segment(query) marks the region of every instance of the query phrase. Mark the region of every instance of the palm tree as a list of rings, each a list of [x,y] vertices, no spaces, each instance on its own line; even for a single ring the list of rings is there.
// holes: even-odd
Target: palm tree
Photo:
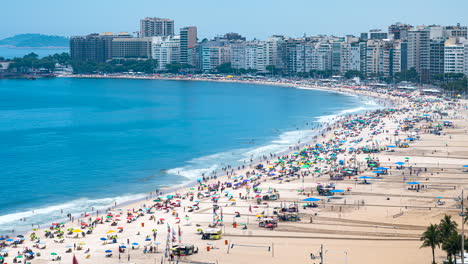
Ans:
[[[423,243],[421,247],[431,247],[433,260],[432,263],[435,264],[435,250],[436,246],[440,246],[440,232],[437,224],[431,224],[422,235],[420,239]]]
[[[443,219],[441,219],[440,223],[438,226],[440,233],[440,242],[442,242],[442,243],[450,237],[452,233],[456,232],[457,230],[457,226],[458,226],[456,222],[452,220],[451,216],[447,215],[445,215]]]
[[[466,213],[465,213],[463,222],[465,225],[468,221],[468,214]],[[468,212],[468,206],[466,209],[465,207],[465,212]]]
[[[447,215],[445,215],[441,220],[438,226],[439,232],[439,241],[442,245],[442,250],[446,251],[448,260],[451,261],[452,258],[453,246],[457,244],[455,244],[453,233],[454,234],[458,235],[457,228],[457,224],[456,222],[452,220],[451,216]]]
[[[442,249],[447,252],[447,255],[448,263],[452,264],[453,263],[452,256],[455,257],[457,253],[457,252],[461,251],[461,236],[457,231],[453,231],[450,235],[442,244]]]

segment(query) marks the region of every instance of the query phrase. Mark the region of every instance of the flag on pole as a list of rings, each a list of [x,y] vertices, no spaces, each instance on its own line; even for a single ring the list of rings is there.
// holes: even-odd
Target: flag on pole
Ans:
[[[182,232],[179,224],[178,229],[178,236],[179,244],[183,242],[181,240]]]

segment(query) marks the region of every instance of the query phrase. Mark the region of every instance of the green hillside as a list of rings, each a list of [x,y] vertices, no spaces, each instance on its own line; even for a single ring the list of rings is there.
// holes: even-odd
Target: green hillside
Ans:
[[[55,36],[39,34],[20,34],[12,37],[7,38],[0,40],[0,46],[11,46],[21,48],[25,48],[29,47],[31,48],[52,47],[69,47],[69,40],[67,37],[59,36]]]

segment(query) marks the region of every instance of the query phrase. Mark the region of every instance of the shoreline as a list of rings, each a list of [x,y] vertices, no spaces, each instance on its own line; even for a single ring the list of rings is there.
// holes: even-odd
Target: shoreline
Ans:
[[[464,101],[454,104],[439,98],[427,104],[416,102],[419,97],[415,92],[408,98],[401,94],[386,94],[379,90],[372,91],[364,89],[359,93],[368,95],[375,94],[377,98],[388,99],[392,98],[397,108],[393,110],[379,110],[358,114],[344,115],[344,118],[335,118],[321,128],[323,134],[305,143],[311,156],[316,146],[310,142],[330,143],[318,156],[325,157],[329,155],[333,144],[359,148],[376,145],[381,151],[374,153],[355,153],[341,152],[335,162],[315,159],[312,165],[323,169],[343,158],[346,167],[359,166],[358,174],[340,181],[329,178],[327,170],[315,172],[313,168],[301,169],[297,175],[282,170],[303,164],[293,152],[300,152],[302,147],[294,145],[285,156],[277,155],[260,160],[265,170],[247,166],[242,170],[236,170],[233,174],[203,181],[206,186],[198,185],[198,192],[221,192],[219,204],[207,195],[199,199],[199,210],[185,212],[194,202],[187,200],[189,192],[196,193],[187,187],[178,189],[181,206],[169,209],[158,209],[150,197],[128,205],[113,207],[111,211],[98,213],[100,217],[126,210],[127,214],[138,213],[137,219],[117,223],[125,229],[115,244],[96,242],[101,238],[109,237],[110,222],[97,224],[93,234],[82,238],[67,236],[65,244],[55,243],[49,238],[40,239],[47,244],[47,249],[40,250],[42,256],[33,262],[39,264],[47,263],[48,254],[55,252],[62,256],[71,256],[64,250],[82,243],[92,250],[88,256],[78,249],[69,249],[81,264],[99,262],[106,264],[120,263],[120,247],[131,242],[140,242],[144,248],[127,248],[129,261],[132,255],[132,263],[147,264],[166,259],[160,250],[153,253],[152,242],[162,244],[167,233],[166,243],[169,248],[177,242],[177,233],[174,228],[182,230],[184,243],[193,244],[201,250],[195,255],[181,258],[181,260],[215,263],[221,259],[224,264],[245,263],[284,263],[291,260],[297,263],[307,263],[310,259],[309,253],[324,244],[327,250],[344,250],[349,253],[349,264],[389,263],[424,263],[430,259],[429,249],[416,250],[421,244],[419,239],[427,224],[440,220],[442,213],[456,215],[456,202],[452,198],[457,196],[458,186],[468,185],[457,173],[464,159],[451,149],[467,141],[456,130],[468,128],[468,123],[463,115],[467,108]],[[416,121],[419,129],[433,122],[440,123],[444,120],[453,120],[455,128],[444,128],[444,134],[440,136],[421,130],[421,138],[412,143],[409,148],[399,148],[392,153],[386,145],[394,143],[393,133],[408,118],[421,117],[426,113],[432,115],[431,120]],[[281,200],[256,203],[248,184],[233,191],[234,196],[222,195],[224,189],[212,191],[208,187],[220,181],[224,187],[225,181],[254,170],[254,182],[260,184],[260,188],[281,193]],[[317,208],[298,208],[298,213],[302,219],[298,222],[280,222],[278,227],[270,230],[259,227],[258,222],[263,217],[268,217],[275,206],[286,208],[289,203],[298,203],[309,195],[321,198]],[[214,222],[213,204],[221,207],[221,227],[224,237],[220,240],[202,241],[195,230]],[[390,168],[389,174],[370,181],[369,185],[358,182],[358,176],[370,174],[373,168],[367,168],[365,158],[380,159],[381,165]],[[315,185],[331,183],[345,193],[331,198],[317,195]],[[232,248],[233,244],[260,247],[275,244],[274,257],[257,250]],[[91,217],[87,220],[86,216],[65,224],[63,228],[79,228],[80,223],[91,223]],[[394,167],[394,162],[402,160],[405,156],[412,160],[402,170]],[[356,130],[344,125],[360,119],[368,122]],[[449,155],[448,146],[437,143],[449,139],[445,132],[454,137]],[[423,189],[410,189],[408,181],[422,181]],[[119,246],[119,261],[116,256],[105,257],[104,251],[114,250]],[[152,216],[165,218],[169,231],[165,232],[166,222],[161,227]],[[275,164],[281,159],[292,161],[293,165]],[[447,149],[447,160],[439,158],[438,153]],[[434,153],[422,152],[421,148],[430,145]],[[442,187],[451,187],[444,189],[423,188],[426,184]],[[436,253],[438,262],[443,259],[443,253],[437,248]],[[420,176],[418,170],[424,167],[430,170]],[[436,195],[443,196],[443,205],[435,200]],[[401,130],[401,136],[408,137],[412,133]],[[236,228],[235,222],[250,228]],[[27,246],[37,240],[28,240],[23,243]],[[432,165],[436,159],[442,163],[436,167]],[[445,117],[438,111],[447,111],[449,115]],[[181,218],[185,215],[191,220],[180,220],[179,213]],[[460,180],[452,186],[453,177]],[[338,143],[343,140],[349,139],[350,143]],[[360,137],[367,140],[353,142]],[[226,248],[233,249],[226,256]],[[289,179],[278,182],[278,177]],[[35,233],[42,235],[45,228]],[[242,218],[236,218],[235,214],[242,214]],[[443,175],[448,173],[449,177],[444,180]],[[270,172],[279,173],[273,177]],[[376,254],[369,255],[369,249]],[[357,135],[346,134],[354,131]],[[356,244],[349,241],[361,241]]]
[[[138,78],[136,79],[153,80],[196,81],[219,82],[224,82],[273,86],[277,86],[295,89],[314,90],[325,92],[343,94],[350,96],[361,96],[372,99],[375,103],[382,102],[388,103],[388,105],[375,108],[368,108],[354,112],[346,112],[353,109],[347,109],[330,115],[334,116],[332,120],[322,121],[317,120],[318,126],[311,129],[315,135],[310,140],[297,144],[289,145],[289,149],[275,153],[277,156],[288,155],[293,153],[295,148],[314,144],[321,138],[320,134],[326,132],[327,128],[338,124],[343,121],[349,116],[359,116],[371,112],[395,106],[396,102],[387,97],[383,97],[377,93],[373,93],[341,87],[325,87],[311,86],[303,83],[297,84],[287,83],[280,81],[278,82],[226,80],[222,80],[198,78],[190,78],[186,79],[174,78]],[[146,201],[150,198],[155,196],[154,191],[148,192],[133,194],[129,194],[121,197],[134,196],[139,196],[141,198],[131,199],[118,203],[112,205],[99,207],[92,212],[82,212],[86,213],[94,214],[96,210],[99,211],[138,204]],[[197,186],[198,183],[196,179],[187,178],[187,180],[175,185],[160,188],[159,191],[165,195],[188,189]],[[251,163],[240,163],[236,165],[243,165],[247,167],[251,167],[262,161],[260,157],[255,157]],[[76,219],[81,219],[80,212],[72,215]],[[76,76],[71,78],[97,78],[93,75],[88,77]],[[217,177],[218,180],[225,180],[226,176],[222,175]],[[50,206],[39,208],[33,210],[38,210],[60,205],[50,205]],[[22,231],[14,233],[24,235],[30,231]],[[127,76],[125,77],[117,77],[117,79],[135,79]],[[104,197],[95,200],[108,199],[115,199],[115,197]],[[68,223],[71,221],[64,218],[59,219],[54,219],[54,221],[64,220]],[[282,132],[282,134],[297,131],[295,130]],[[62,78],[66,78],[71,76],[58,76]],[[107,77],[96,77],[98,78],[108,78]],[[37,223],[33,225],[39,226]]]

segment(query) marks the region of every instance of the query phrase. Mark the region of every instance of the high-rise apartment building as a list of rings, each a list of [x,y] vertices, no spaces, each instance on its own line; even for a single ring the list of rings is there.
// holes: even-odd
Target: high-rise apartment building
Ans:
[[[398,22],[389,26],[388,30],[389,38],[395,40],[406,40],[408,31],[412,28],[412,26],[408,24],[403,24]]]
[[[151,48],[152,38],[148,37],[144,38],[116,38],[112,39],[112,44],[111,42],[112,49],[111,51],[112,55],[112,59],[151,59]]]
[[[431,30],[425,27],[421,27],[408,31],[408,69],[414,68],[419,73],[428,73],[429,69],[430,60],[429,56],[430,50],[430,36]]]
[[[113,39],[120,38],[132,38],[131,34],[125,33],[119,33],[115,35],[111,33],[106,33],[98,34],[97,33],[84,36],[77,36],[71,37],[70,42],[70,49],[71,57],[73,61],[79,61],[102,62],[112,59],[112,52],[111,43]]]
[[[454,37],[449,39],[445,42],[444,53],[444,73],[461,73],[468,74],[468,61],[466,60],[468,56],[468,39]]]
[[[197,28],[193,26],[188,26],[190,27],[184,27],[180,29],[180,63],[185,64],[190,64],[189,61],[189,50],[193,48],[197,43]]]
[[[148,17],[140,20],[140,37],[164,36],[173,36],[174,34],[174,21],[170,19],[164,18],[152,18]]]
[[[164,37],[152,37],[152,58],[158,61],[158,70],[166,70],[166,65],[169,64],[180,63],[181,52],[180,47],[180,36],[168,36]]]
[[[431,75],[435,75],[444,73],[444,56],[445,40],[443,39],[439,39],[437,40],[431,40],[430,43],[429,59],[430,63],[429,68],[429,72]]]
[[[468,27],[466,26],[460,26],[460,24],[457,24],[457,26],[447,26],[443,27],[444,31],[444,37],[450,38],[451,37],[459,37],[468,38]]]

